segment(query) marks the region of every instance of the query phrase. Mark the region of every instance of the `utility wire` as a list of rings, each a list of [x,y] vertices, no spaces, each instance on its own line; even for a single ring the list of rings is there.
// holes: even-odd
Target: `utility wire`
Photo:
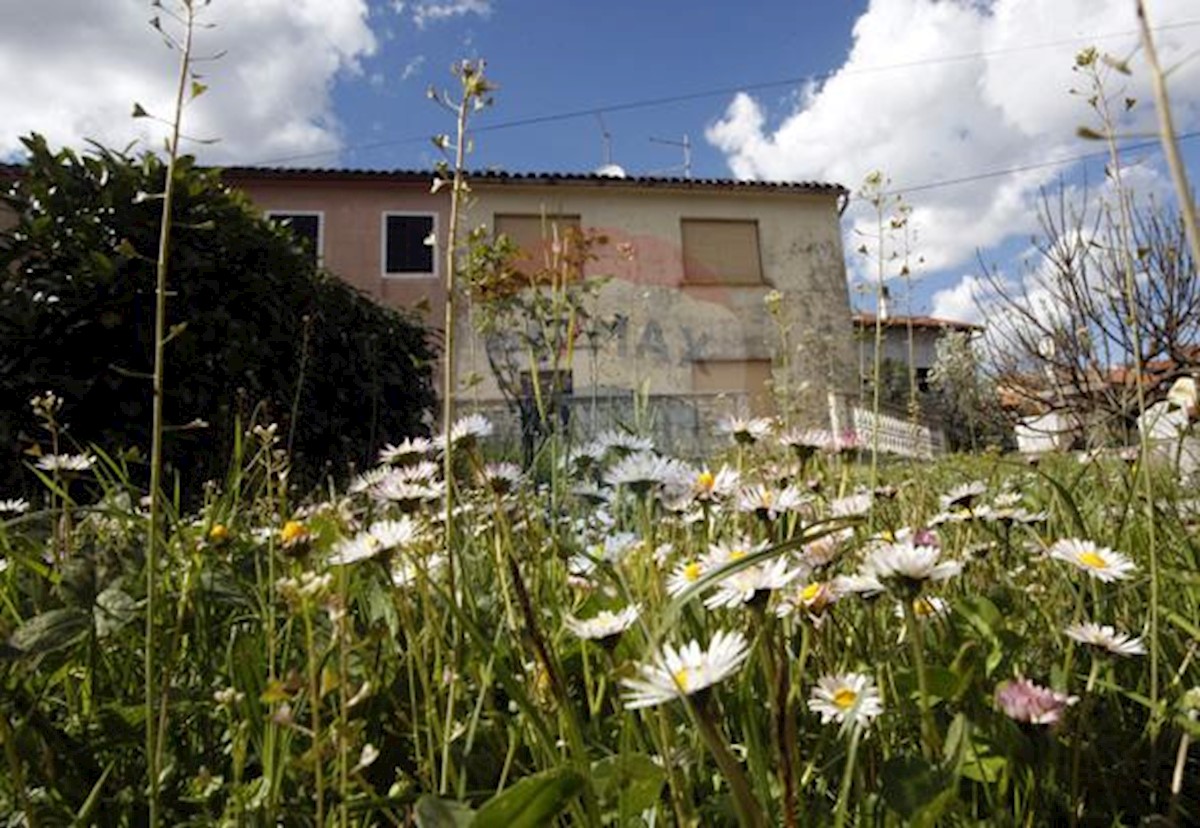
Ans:
[[[840,69],[813,74],[745,84],[718,87],[686,93],[634,100],[529,117],[472,127],[472,133],[492,132],[527,127],[612,113],[653,108],[751,91],[759,91],[788,86],[792,87],[827,80],[837,75],[866,75],[969,60],[1138,35],[1137,29],[1094,36],[1082,36],[1021,46],[935,57],[848,70]],[[371,150],[400,145],[429,142],[429,135],[413,136],[349,145],[340,149],[290,155],[258,162],[250,166],[270,166],[296,161],[330,156],[345,151]],[[1156,32],[1200,26],[1200,19],[1175,22],[1155,27]]]

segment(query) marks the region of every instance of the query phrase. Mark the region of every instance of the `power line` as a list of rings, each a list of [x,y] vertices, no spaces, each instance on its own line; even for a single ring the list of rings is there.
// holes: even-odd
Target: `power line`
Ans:
[[[1067,156],[1047,161],[1014,166],[955,178],[941,179],[924,183],[890,189],[883,195],[898,195],[924,191],[1011,175],[1016,173],[1048,168],[1101,158],[1108,158],[1109,153],[1106,149],[1089,153]],[[1157,140],[1150,140],[1118,147],[1118,152],[1125,153],[1148,149],[1161,150],[1161,142]],[[1193,131],[1176,136],[1176,141],[1182,142],[1200,138],[1200,131]],[[860,196],[852,195],[851,200],[859,200]]]
[[[654,108],[710,98],[782,87],[793,87],[827,80],[837,75],[866,75],[976,59],[1137,35],[1137,29],[1092,36],[1082,36],[1033,44],[935,57],[849,70],[839,69],[818,73],[745,84],[717,87],[691,92],[615,103],[528,117],[472,127],[474,133],[492,132],[527,127],[612,113]],[[344,151],[370,150],[430,141],[430,135],[414,136],[350,145],[340,149],[290,155],[255,163],[250,166],[269,166],[307,159],[325,157]],[[1154,27],[1155,32],[1200,26],[1200,19],[1177,22]]]

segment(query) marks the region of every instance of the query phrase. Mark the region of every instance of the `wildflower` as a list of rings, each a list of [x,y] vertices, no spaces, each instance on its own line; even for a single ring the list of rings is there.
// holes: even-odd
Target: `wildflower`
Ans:
[[[833,588],[838,595],[856,594],[866,598],[876,597],[886,591],[884,584],[873,574],[866,572],[862,572],[849,575],[839,575],[832,582]]]
[[[23,498],[16,498],[14,499],[6,499],[0,500],[0,514],[22,514],[28,511],[30,505],[28,501]]]
[[[865,515],[872,509],[873,495],[867,491],[836,499],[830,503],[830,513],[832,517],[839,518],[852,517]]]
[[[873,719],[882,713],[883,707],[880,695],[871,677],[863,673],[848,672],[836,674],[828,674],[821,677],[813,689],[807,702],[809,709],[820,715],[822,723],[843,723],[849,720],[861,727],[867,727]]]
[[[693,559],[679,564],[668,577],[666,585],[668,594],[673,597],[678,595],[697,582],[705,575],[708,569],[703,561]]]
[[[433,447],[431,441],[422,437],[408,437],[398,444],[389,444],[379,451],[378,461],[382,464],[397,464],[421,457],[429,454]]]
[[[749,647],[743,633],[719,631],[714,636],[707,649],[703,650],[698,642],[693,640],[678,650],[668,643],[651,664],[638,665],[638,677],[621,680],[626,689],[625,706],[629,709],[645,708],[701,692],[734,674],[749,655]]]
[[[90,470],[96,461],[93,456],[86,454],[51,454],[40,457],[36,464],[37,468],[44,471],[73,472],[82,472]]]
[[[1069,625],[1065,630],[1067,637],[1079,643],[1100,649],[1115,655],[1126,656],[1144,655],[1147,651],[1145,645],[1141,638],[1117,632],[1113,626],[1087,622],[1087,623]]]
[[[605,475],[605,482],[611,486],[625,486],[639,494],[645,494],[653,488],[660,488],[686,479],[690,485],[691,472],[683,462],[647,452],[629,455],[616,463]]]
[[[451,426],[449,437],[452,445],[469,446],[491,435],[494,430],[493,424],[484,416],[476,413],[458,419]],[[445,449],[445,435],[439,435],[431,441],[431,447],[440,451]]]
[[[730,435],[737,444],[747,445],[755,443],[770,434],[773,426],[773,420],[764,417],[752,418],[733,416],[728,416],[719,421],[716,427],[717,433]]]
[[[349,484],[347,491],[351,495],[369,491],[373,489],[381,483],[389,476],[391,469],[386,466],[379,466],[356,475]]]
[[[765,563],[753,565],[737,571],[720,580],[715,591],[705,602],[705,606],[710,609],[721,608],[735,608],[742,605],[763,602],[769,597],[770,593],[782,589],[805,572],[799,568],[789,568],[789,561],[785,558],[779,557]]]
[[[293,546],[308,540],[309,536],[309,529],[301,522],[294,520],[288,520],[280,530],[280,539],[284,546]]]
[[[815,619],[822,615],[824,611],[841,597],[831,581],[814,581],[805,584],[797,589],[789,590],[783,597],[776,609],[776,615],[782,617],[786,616],[798,611],[803,610]]]
[[[780,435],[778,439],[781,446],[790,450],[804,462],[819,450],[827,450],[834,442],[833,435],[826,430],[814,429],[792,429]]]
[[[910,541],[882,545],[873,551],[867,558],[865,569],[883,582],[891,580],[912,587],[928,580],[943,580],[961,573],[961,564],[954,561],[939,561],[940,550],[932,546],[917,545]]]
[[[421,562],[415,562],[407,557],[398,556],[392,560],[391,578],[393,585],[399,589],[406,589],[414,585],[420,577],[431,577],[437,574],[445,567],[446,559],[444,555],[435,554],[430,556]]]
[[[380,754],[379,749],[368,743],[363,746],[358,760],[349,773],[357,773],[364,770],[376,761]]]
[[[1054,724],[1059,721],[1064,710],[1078,701],[1078,697],[1064,694],[1039,686],[1024,677],[1005,682],[997,687],[995,698],[996,704],[1003,713],[1018,722],[1033,724]]]
[[[920,596],[910,601],[915,616],[919,620],[945,615],[949,610],[949,605],[944,599],[934,596]],[[897,603],[894,614],[899,618],[904,618],[904,611],[903,604]]]
[[[607,452],[612,451],[622,456],[639,453],[653,452],[654,445],[651,439],[627,432],[614,429],[609,429],[598,435],[589,446],[589,453],[593,454],[597,459],[602,458]]]
[[[208,537],[210,541],[216,544],[223,543],[229,539],[231,533],[227,526],[221,523],[216,523],[210,529],[208,533]]]
[[[586,640],[595,640],[604,645],[614,644],[621,634],[636,622],[641,608],[635,604],[616,612],[604,610],[589,619],[578,619],[568,615],[564,619],[564,624],[576,637]]]
[[[835,436],[831,443],[827,448],[828,450],[838,454],[843,454],[858,450],[863,444],[862,440],[855,430],[848,429]]]
[[[827,565],[837,558],[844,543],[853,538],[853,529],[846,528],[823,536],[807,544],[803,548],[801,555],[804,562],[812,568],[817,568]]]
[[[485,483],[496,492],[501,494],[510,492],[516,489],[520,483],[523,475],[519,466],[511,462],[488,463],[483,467],[482,475]]]
[[[986,485],[981,481],[977,480],[956,487],[946,494],[940,497],[940,503],[943,510],[951,511],[957,508],[969,509],[977,499],[987,492]]]
[[[716,474],[706,469],[696,475],[691,488],[692,497],[697,501],[710,502],[727,496],[735,490],[739,481],[739,473],[727,466],[723,466]]]
[[[807,497],[794,487],[789,486],[779,490],[775,490],[760,484],[745,487],[739,492],[736,507],[739,512],[753,512],[762,520],[773,520],[786,513],[798,511],[808,502]]]
[[[1064,539],[1058,541],[1050,547],[1048,553],[1050,557],[1069,562],[1101,581],[1108,582],[1125,579],[1138,568],[1126,555],[1106,547],[1097,547],[1094,542],[1077,539]]]

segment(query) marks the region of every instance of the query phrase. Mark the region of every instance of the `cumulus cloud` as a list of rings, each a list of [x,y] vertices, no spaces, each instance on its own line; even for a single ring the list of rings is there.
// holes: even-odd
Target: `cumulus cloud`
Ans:
[[[873,0],[853,27],[853,42],[844,64],[831,75],[800,90],[784,112],[774,112],[762,101],[740,93],[707,132],[707,139],[724,153],[735,176],[750,179],[815,179],[835,181],[854,189],[875,169],[886,173],[894,191],[1019,167],[1023,172],[906,193],[927,272],[958,270],[974,259],[975,252],[1036,231],[1037,191],[1062,175],[1065,168],[1045,164],[1101,148],[1076,138],[1079,125],[1099,125],[1082,96],[1069,94],[1086,80],[1072,69],[1075,53],[1089,44],[1122,57],[1132,53],[1137,42],[1133,3],[1121,0]],[[1170,78],[1179,129],[1185,131],[1200,125],[1200,60],[1183,60],[1200,45],[1200,27],[1170,25],[1195,19],[1194,0],[1157,0],[1148,4],[1163,65],[1181,64]],[[1132,78],[1111,74],[1109,91],[1141,101],[1121,122],[1127,130],[1149,129],[1153,123],[1153,105],[1144,64],[1134,54]],[[967,309],[972,283],[968,279],[935,297],[935,307],[958,318],[978,318]],[[850,212],[848,250],[857,247],[874,223],[859,203]],[[1138,184],[1158,185],[1157,179],[1139,173]]]
[[[252,163],[338,149],[341,138],[330,95],[338,77],[360,73],[360,61],[375,52],[376,42],[369,25],[367,0],[242,0],[205,6],[202,21],[216,26],[196,32],[196,54],[221,57],[195,66],[210,90],[187,107],[184,130],[193,137],[221,139],[211,146],[185,145],[185,149],[212,163]],[[88,138],[119,148],[136,139],[153,148],[160,148],[164,130],[147,119],[130,119],[135,101],[157,116],[170,116],[179,53],[168,50],[148,23],[154,11],[146,0],[108,0],[102,3],[73,0],[41,0],[9,5],[0,40],[0,158],[20,156],[19,137],[33,131],[44,133],[52,143],[79,146]],[[163,28],[171,32],[171,25],[163,14]]]
[[[418,28],[424,28],[431,23],[473,14],[482,17],[488,17],[492,11],[491,0],[425,0],[412,5],[412,18]]]

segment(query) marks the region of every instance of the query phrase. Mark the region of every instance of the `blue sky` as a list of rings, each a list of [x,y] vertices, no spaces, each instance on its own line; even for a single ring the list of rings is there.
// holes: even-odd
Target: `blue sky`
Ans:
[[[1052,163],[1102,149],[1075,136],[1080,125],[1098,125],[1082,98],[1069,93],[1086,79],[1072,71],[1073,56],[1087,44],[1131,61],[1132,77],[1106,73],[1108,92],[1140,101],[1117,125],[1127,144],[1152,137],[1154,113],[1135,31],[1132,0],[856,0],[825,2],[684,3],[677,0],[549,3],[530,0],[216,0],[204,11],[213,28],[200,33],[201,53],[224,52],[220,60],[201,66],[211,90],[187,111],[187,132],[220,142],[194,148],[206,163],[424,169],[436,159],[428,136],[451,129],[451,119],[424,96],[428,85],[451,86],[448,66],[459,57],[485,58],[498,89],[495,107],[476,118],[474,166],[536,171],[590,171],[605,161],[604,130],[611,136],[611,159],[635,174],[682,173],[682,149],[650,140],[691,140],[693,176],[835,181],[855,190],[872,170],[882,170],[911,207],[918,267],[912,310],[977,321],[989,313],[980,291],[979,259],[995,264],[1013,287],[1037,287],[1021,260],[1037,227],[1038,190],[1064,182],[1074,196],[1105,193],[1103,162]],[[0,158],[20,156],[19,136],[37,129],[55,142],[79,146],[90,137],[118,147],[135,138],[156,147],[162,138],[153,122],[128,118],[134,101],[157,113],[169,112],[174,57],[148,28],[149,0],[42,0],[6,8],[0,47]],[[1179,131],[1200,131],[1200,11],[1195,0],[1145,0],[1170,77]],[[1158,153],[1145,149],[1126,154],[1127,177],[1140,197],[1171,197]],[[874,276],[854,253],[872,217],[856,202],[843,219],[851,282],[860,285]],[[1200,138],[1184,143],[1194,178],[1200,178]],[[622,105],[695,95],[686,99],[628,108]],[[560,116],[601,108],[603,123],[594,115]]]

